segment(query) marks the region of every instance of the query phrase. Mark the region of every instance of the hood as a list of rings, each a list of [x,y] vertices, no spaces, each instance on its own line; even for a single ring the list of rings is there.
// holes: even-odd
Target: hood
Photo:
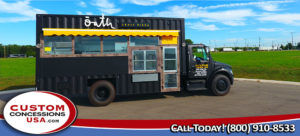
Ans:
[[[230,65],[223,63],[215,61],[214,60],[215,67],[227,67],[231,69],[232,67]]]

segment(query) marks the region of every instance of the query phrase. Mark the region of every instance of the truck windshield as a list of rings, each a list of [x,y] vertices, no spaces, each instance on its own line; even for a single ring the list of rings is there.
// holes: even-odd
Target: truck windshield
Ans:
[[[193,54],[192,52],[193,56],[193,58],[197,61],[204,60],[208,60],[207,57],[207,55],[204,48],[202,47],[193,47],[192,50]]]

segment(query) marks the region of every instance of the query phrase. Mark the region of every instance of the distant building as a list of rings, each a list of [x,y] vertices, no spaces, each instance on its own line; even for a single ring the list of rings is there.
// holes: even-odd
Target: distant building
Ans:
[[[244,51],[242,49],[238,49],[235,51]]]
[[[9,54],[9,58],[25,58],[26,56],[26,54]]]
[[[276,50],[277,50],[277,47],[259,47],[259,50],[262,51]]]
[[[210,51],[213,52],[215,51],[215,48],[210,48]]]
[[[231,48],[223,48],[223,51],[235,51]]]

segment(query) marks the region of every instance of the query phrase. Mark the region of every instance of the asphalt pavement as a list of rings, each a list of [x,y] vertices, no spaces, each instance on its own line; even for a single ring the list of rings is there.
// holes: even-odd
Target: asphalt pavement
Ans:
[[[107,106],[103,107],[94,107],[88,104],[87,99],[83,99],[77,105],[79,113],[78,118],[87,119],[190,119],[213,118],[241,117],[286,114],[300,113],[300,85],[291,85],[268,83],[249,81],[235,81],[230,93],[225,96],[213,96],[207,91],[187,93],[169,93],[162,95],[153,95],[135,96],[119,98],[114,102]]]
[[[169,93],[150,95],[137,95],[133,96],[119,97],[109,105],[104,107],[95,107],[89,104],[87,98],[80,98],[72,99],[76,105],[79,111],[78,118],[85,119],[190,119],[213,118],[240,117],[287,114],[300,113],[300,86],[296,85],[275,83],[270,83],[258,81],[251,81],[237,80],[233,85],[229,94],[225,96],[212,96],[209,91],[189,92],[183,92]],[[5,94],[6,96],[4,96],[1,91],[0,96],[0,107],[3,107],[9,96],[11,98],[13,93]]]

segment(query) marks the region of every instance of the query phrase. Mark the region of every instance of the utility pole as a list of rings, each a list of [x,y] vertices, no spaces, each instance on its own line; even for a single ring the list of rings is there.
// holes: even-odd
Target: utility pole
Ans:
[[[215,46],[216,49],[216,40],[214,40]]]
[[[259,36],[259,48],[261,45],[261,38]]]
[[[248,50],[247,39],[245,37],[244,41],[245,39],[245,44],[246,50]]]

